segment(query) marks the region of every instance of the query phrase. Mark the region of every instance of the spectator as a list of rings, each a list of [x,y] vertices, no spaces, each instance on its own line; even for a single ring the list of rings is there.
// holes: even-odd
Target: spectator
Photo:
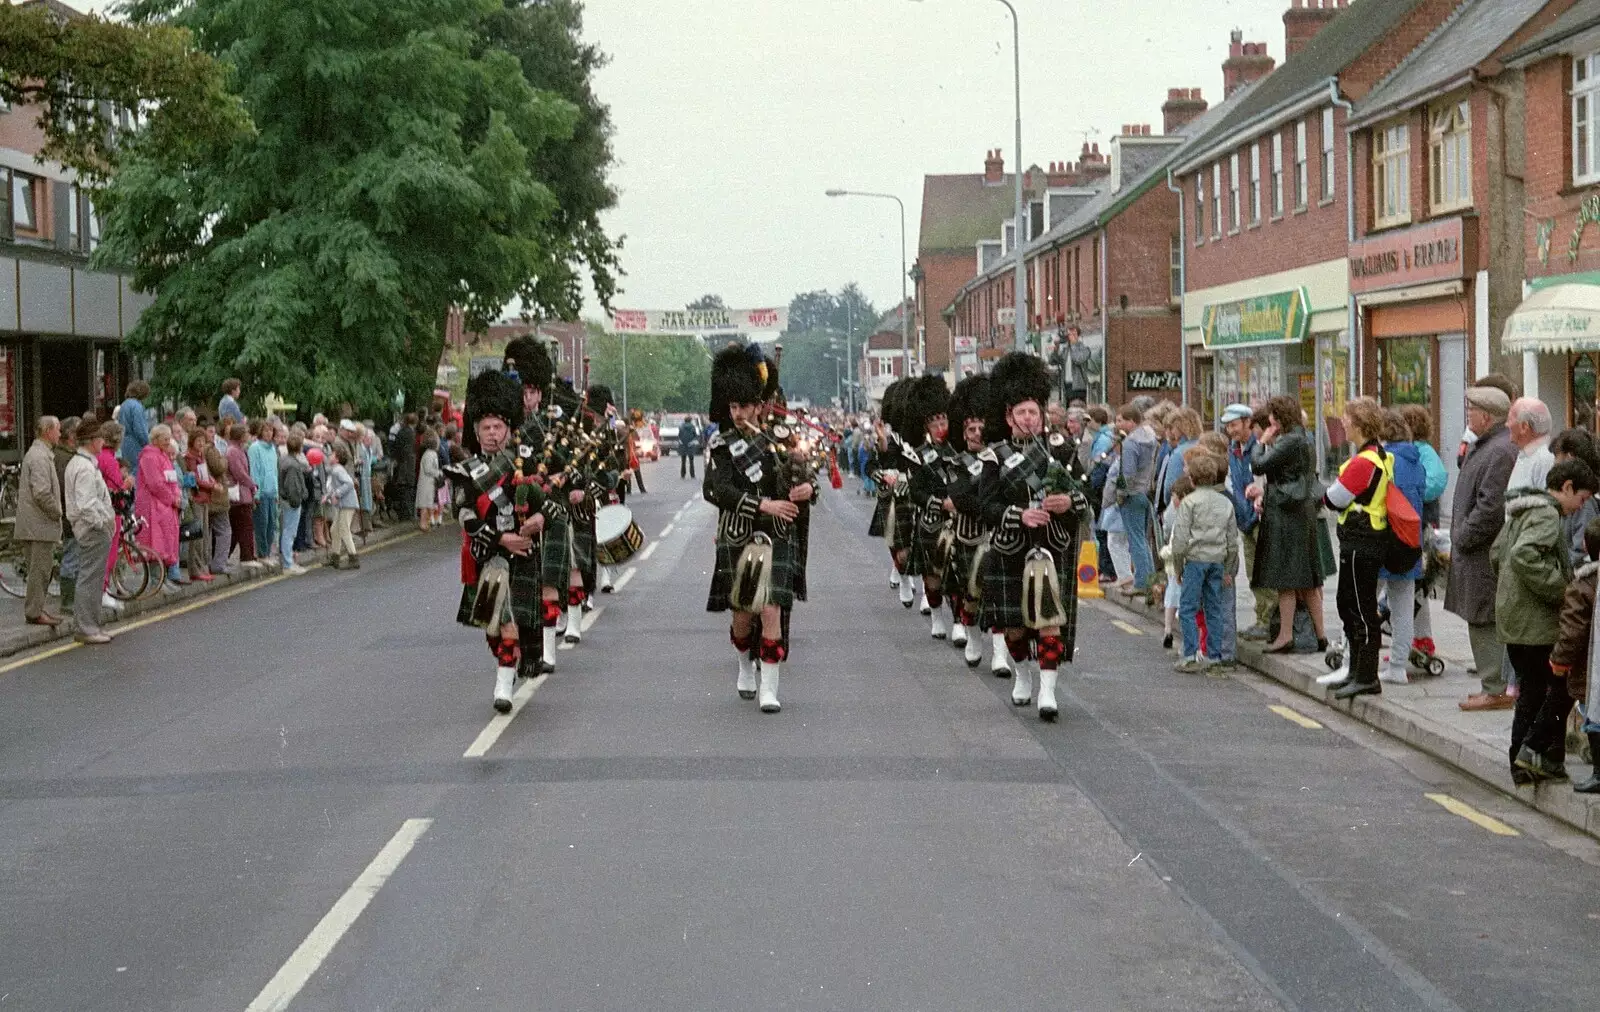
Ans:
[[[1422,508],[1420,514],[1424,529],[1425,547],[1432,545],[1442,519],[1441,508],[1442,497],[1448,486],[1449,477],[1439,454],[1432,444],[1432,415],[1426,406],[1413,404],[1399,408],[1425,474]],[[1412,646],[1430,656],[1436,653],[1432,632],[1429,593],[1419,587],[1415,589],[1415,610]]]
[[[1513,783],[1524,784],[1537,780],[1565,780],[1565,721],[1571,702],[1565,679],[1551,668],[1552,649],[1560,634],[1560,608],[1573,575],[1560,517],[1574,513],[1597,489],[1597,477],[1587,464],[1573,459],[1551,468],[1544,488],[1520,487],[1507,492],[1504,527],[1494,542],[1496,628],[1516,673],[1518,686],[1509,752]]]
[[[400,425],[394,432],[389,449],[391,468],[389,479],[390,494],[386,497],[396,513],[396,518],[403,522],[411,519],[411,511],[414,507],[417,467],[416,434],[417,415],[408,412],[403,418]]]
[[[127,384],[125,401],[119,406],[114,417],[116,422],[121,426],[122,433],[117,456],[136,472],[142,451],[149,441],[149,421],[143,401],[150,394],[150,387],[144,380],[136,379]]]
[[[285,572],[298,574],[307,571],[297,563],[295,555],[295,540],[300,528],[301,512],[310,496],[311,482],[309,465],[304,455],[304,439],[299,433],[290,433],[287,438],[285,452],[278,460],[281,513],[280,553]]]
[[[369,447],[369,430],[366,425],[358,423],[354,432],[352,450],[353,456],[352,477],[356,484],[359,504],[356,527],[364,545],[373,528],[372,521],[372,511],[375,504],[372,493],[372,471],[373,461]]]
[[[1184,654],[1177,671],[1191,671],[1200,669],[1199,615],[1203,614],[1206,632],[1206,662],[1227,669],[1235,663],[1234,610],[1224,588],[1231,588],[1239,563],[1239,537],[1232,499],[1222,489],[1227,469],[1225,460],[1208,452],[1192,452],[1185,464],[1185,481],[1193,485],[1195,491],[1181,499],[1173,525],[1172,556],[1181,587],[1179,614]]]
[[[416,495],[415,494],[419,528],[425,531],[436,525],[438,512],[437,493],[438,483],[443,474],[438,454],[439,438],[430,431],[423,438],[423,452],[421,457]]]
[[[1383,568],[1379,575],[1388,605],[1392,635],[1389,662],[1379,672],[1379,680],[1394,684],[1407,684],[1409,652],[1416,636],[1417,581],[1423,576],[1423,562],[1420,551],[1411,568],[1396,572]],[[1399,410],[1387,409],[1382,412],[1382,449],[1392,457],[1392,481],[1420,517],[1424,514],[1429,477],[1409,427]]]
[[[112,639],[101,630],[100,595],[95,592],[103,590],[105,571],[111,548],[116,516],[97,458],[104,447],[99,425],[90,419],[81,424],[78,434],[78,449],[66,472],[65,511],[78,545],[79,563],[74,604],[74,616],[78,629],[78,641],[87,644],[105,644]]]
[[[61,619],[46,610],[49,586],[54,568],[54,547],[62,542],[63,493],[54,458],[54,449],[60,439],[61,423],[55,416],[43,415],[35,425],[36,438],[24,456],[18,477],[18,491],[12,536],[21,544],[27,569],[24,614],[27,623],[52,627],[60,625]]]
[[[178,565],[180,548],[179,517],[182,496],[180,483],[169,454],[172,447],[170,427],[162,423],[150,431],[150,443],[143,450],[136,470],[135,513],[144,522],[138,536],[139,543],[160,557],[167,570],[168,581],[174,585],[188,584]]]
[[[1163,532],[1164,542],[1158,552],[1158,557],[1164,562],[1165,584],[1163,595],[1163,614],[1164,626],[1163,649],[1171,649],[1178,620],[1178,612],[1181,601],[1181,574],[1172,551],[1172,537],[1178,507],[1182,499],[1194,491],[1193,483],[1185,477],[1173,483],[1171,497],[1162,518],[1161,528]],[[1185,653],[1180,660],[1180,665],[1192,659],[1194,666],[1178,668],[1185,674],[1200,670],[1200,657],[1196,654]]]
[[[1504,392],[1494,387],[1476,386],[1466,391],[1466,425],[1474,437],[1459,468],[1453,499],[1451,563],[1444,608],[1468,622],[1469,641],[1482,689],[1459,704],[1463,711],[1510,709],[1513,705],[1502,664],[1503,649],[1496,635],[1495,577],[1491,555],[1493,544],[1503,525],[1507,484],[1518,457],[1505,424],[1511,401]]]
[[[254,557],[260,561],[270,565],[276,553],[276,528],[278,520],[278,451],[274,441],[276,425],[269,421],[261,421],[254,426],[255,439],[250,442],[246,451],[250,477],[254,485],[255,501],[252,513],[252,523],[254,534]]]
[[[1600,539],[1600,520],[1591,520],[1584,532],[1587,561],[1577,569],[1565,592],[1559,619],[1559,635],[1550,657],[1551,671],[1557,678],[1565,677],[1568,694],[1578,702],[1584,718],[1582,729],[1588,739],[1594,771],[1588,779],[1574,785],[1574,792],[1600,795],[1600,722],[1590,707],[1590,700],[1600,700],[1600,672],[1595,671],[1597,658],[1591,650],[1597,583],[1600,576]]]
[[[112,551],[106,557],[103,576],[105,585],[102,589],[101,609],[109,611],[122,611],[123,603],[108,592],[109,581],[115,561],[115,549],[123,535],[123,515],[132,509],[133,480],[116,456],[112,446],[121,446],[123,429],[117,422],[107,422],[100,425],[101,446],[96,456],[97,463],[111,499],[115,514]]]
[[[678,435],[680,458],[680,479],[687,478],[694,479],[696,458],[700,451],[700,430],[695,415],[690,415],[681,422]]]
[[[1571,459],[1583,460],[1596,474],[1600,476],[1600,448],[1597,448],[1593,437],[1588,431],[1580,428],[1566,429],[1553,439],[1550,446],[1557,463]],[[1600,498],[1590,498],[1578,512],[1564,519],[1564,526],[1574,567],[1578,567],[1589,561],[1585,532],[1588,522],[1600,514]]]
[[[1487,387],[1499,390],[1506,395],[1508,404],[1516,401],[1520,395],[1517,387],[1504,375],[1497,373],[1490,373],[1479,377],[1473,385],[1479,387]],[[1463,431],[1457,454],[1457,465],[1459,469],[1469,449],[1476,441],[1478,437],[1469,427]]]
[[[76,436],[81,419],[74,416],[62,420],[60,424],[60,438],[53,448],[54,463],[62,493],[60,506],[62,518],[61,529],[64,540],[59,567],[59,582],[61,594],[60,614],[64,616],[74,608],[78,562],[77,544],[70,524],[65,515],[66,468],[76,454],[77,447]]]
[[[1119,409],[1117,423],[1124,436],[1122,450],[1122,465],[1118,488],[1117,502],[1127,537],[1133,572],[1131,588],[1135,593],[1147,590],[1154,572],[1149,540],[1150,513],[1157,469],[1158,441],[1155,431],[1145,422],[1143,412],[1131,402]]]
[[[1555,461],[1550,449],[1552,422],[1550,410],[1543,402],[1534,398],[1524,397],[1514,401],[1509,409],[1507,427],[1511,441],[1518,449],[1517,459],[1508,481],[1508,490],[1526,488],[1543,489],[1545,478]]]
[[[388,523],[382,518],[386,508],[387,485],[390,468],[390,461],[384,451],[383,441],[379,438],[372,426],[367,425],[362,439],[371,460],[372,476],[371,482],[372,520],[374,528],[384,528]],[[461,456],[465,460],[465,453],[463,449]]]
[[[208,434],[198,426],[190,429],[184,461],[185,468],[194,479],[195,487],[191,494],[192,517],[202,526],[200,536],[188,541],[188,566],[191,579],[210,583],[214,578],[211,572],[212,526],[211,521],[217,511],[214,499],[219,498],[226,502],[225,488],[219,484],[208,458],[208,450],[213,455]]]
[[[1251,472],[1266,478],[1265,486],[1257,493],[1259,522],[1251,587],[1276,591],[1279,623],[1277,639],[1265,649],[1270,653],[1290,652],[1294,643],[1294,618],[1298,605],[1303,604],[1310,616],[1320,649],[1325,642],[1322,585],[1328,573],[1323,568],[1317,530],[1321,520],[1317,513],[1314,452],[1302,422],[1303,412],[1298,399],[1290,396],[1273,397],[1266,406],[1268,425],[1252,452]]]
[[[233,572],[229,562],[233,540],[231,513],[235,494],[226,454],[226,441],[219,438],[216,424],[208,420],[203,429],[208,441],[204,449],[205,465],[215,485],[210,495],[207,514],[210,537],[210,572],[215,575],[223,575]]]
[[[186,455],[189,445],[189,436],[199,428],[196,412],[192,408],[182,407],[175,413],[172,428],[173,443]]]
[[[1110,413],[1104,405],[1093,405],[1084,410],[1084,434],[1080,451],[1080,460],[1089,479],[1090,488],[1089,496],[1094,522],[1094,531],[1099,550],[1100,568],[1100,583],[1113,583],[1123,574],[1116,569],[1109,550],[1108,533],[1099,522],[1105,498],[1104,490],[1109,477],[1111,461],[1114,455],[1116,431],[1110,423]]]
[[[218,404],[217,415],[218,423],[225,428],[234,424],[243,424],[246,420],[237,400],[241,390],[241,381],[236,378],[230,378],[223,381],[221,388],[222,396]]]
[[[1114,588],[1132,587],[1134,571],[1129,550],[1129,542],[1122,509],[1118,502],[1123,457],[1121,451],[1124,440],[1120,431],[1112,442],[1106,456],[1107,475],[1101,495],[1101,506],[1096,533],[1105,538],[1107,558],[1111,561]]]
[[[254,527],[254,509],[256,497],[256,487],[251,472],[246,444],[250,437],[249,427],[243,422],[234,422],[228,430],[227,468],[232,487],[229,492],[232,541],[228,552],[238,548],[241,564],[248,570],[258,569],[260,565],[257,560]]]
[[[345,444],[335,445],[332,462],[329,466],[324,502],[336,511],[332,538],[330,566],[337,569],[359,569],[360,565],[352,535],[352,524],[358,502],[353,481],[347,469],[351,459],[350,450]]]
[[[1337,604],[1349,658],[1349,676],[1333,691],[1336,699],[1380,693],[1381,620],[1377,600],[1378,584],[1387,549],[1389,520],[1386,493],[1392,464],[1381,443],[1385,424],[1383,411],[1371,398],[1351,398],[1341,418],[1350,443],[1358,451],[1340,467],[1339,478],[1325,493],[1324,504],[1339,514],[1339,570]],[[1302,411],[1296,403],[1294,410],[1297,415]]]

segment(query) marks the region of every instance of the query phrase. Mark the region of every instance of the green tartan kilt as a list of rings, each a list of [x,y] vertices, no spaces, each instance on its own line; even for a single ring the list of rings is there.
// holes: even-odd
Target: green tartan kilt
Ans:
[[[789,536],[772,539],[771,603],[781,608],[791,608],[795,600],[794,583],[798,563],[795,536],[792,530]],[[736,565],[746,545],[735,545],[719,539],[716,547],[715,568],[706,606],[707,612],[725,612],[731,609],[730,598]]]
[[[891,551],[910,550],[914,545],[917,516],[919,512],[905,497],[895,502],[893,531],[889,532],[890,538],[889,546]]]
[[[1025,624],[1023,601],[1023,575],[1027,557],[1032,548],[1032,543],[1018,551],[1006,555],[992,549],[986,555],[983,563],[982,594],[979,610],[979,626],[988,629],[1024,628]],[[1066,617],[1061,628],[1061,637],[1065,646],[1064,659],[1070,661],[1074,657],[1077,605],[1075,569],[1080,536],[1075,524],[1072,531],[1070,550],[1050,548],[1058,581],[1061,589],[1062,607]]]
[[[549,522],[548,517],[546,527],[541,537],[540,552],[542,585],[565,589],[568,585],[572,563],[572,537],[570,524],[566,522]],[[562,602],[566,601],[563,593]]]
[[[929,531],[925,523],[921,522],[921,511],[919,511],[919,520],[914,529],[912,543],[908,557],[907,572],[918,576],[940,578],[944,576],[937,554],[938,541],[943,528],[943,523]]]
[[[968,591],[980,544],[968,545],[957,539],[952,550],[950,566],[945,578],[946,592],[956,594],[964,598],[970,596]]]
[[[885,536],[889,509],[890,495],[880,493],[876,499],[872,516],[869,523],[868,536],[880,538]]]
[[[591,594],[595,591],[597,578],[596,551],[597,547],[595,521],[591,515],[587,520],[575,514],[570,525],[573,565],[581,572],[584,589]]]

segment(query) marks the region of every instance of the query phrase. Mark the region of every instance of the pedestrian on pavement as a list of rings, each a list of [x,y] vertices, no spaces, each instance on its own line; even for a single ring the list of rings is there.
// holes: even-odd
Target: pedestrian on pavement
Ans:
[[[1424,546],[1431,546],[1437,538],[1437,531],[1442,522],[1441,506],[1443,495],[1448,486],[1449,477],[1439,453],[1432,444],[1433,432],[1431,411],[1426,405],[1403,405],[1399,410],[1409,432],[1425,475],[1422,509],[1420,513],[1424,531]],[[1430,657],[1436,653],[1436,646],[1432,636],[1430,597],[1434,589],[1419,583],[1415,589],[1415,613],[1412,646]]]
[[[190,495],[192,521],[199,524],[200,534],[187,542],[187,563],[191,579],[201,582],[211,582],[214,578],[211,572],[212,529],[211,521],[215,513],[214,498],[221,497],[225,502],[225,491],[214,474],[207,458],[210,447],[210,438],[204,429],[197,425],[189,430],[188,443],[184,458],[184,469],[194,478],[194,487]]]
[[[1121,479],[1123,435],[1116,431],[1105,458],[1107,474],[1101,495],[1100,510],[1096,528],[1097,537],[1104,540],[1109,569],[1112,574],[1111,585],[1115,589],[1132,587],[1134,573],[1122,508],[1118,504]]]
[[[1341,466],[1338,480],[1329,486],[1322,502],[1339,516],[1339,568],[1337,605],[1346,643],[1349,675],[1333,692],[1336,700],[1380,692],[1381,619],[1377,601],[1378,586],[1390,539],[1387,491],[1393,479],[1393,459],[1384,450],[1382,439],[1385,423],[1383,410],[1370,398],[1361,397],[1348,400],[1342,419],[1349,441],[1358,451]]]
[[[1590,700],[1600,700],[1600,651],[1594,648],[1593,640],[1597,584],[1600,578],[1600,519],[1590,521],[1584,532],[1587,559],[1576,571],[1565,592],[1559,619],[1559,635],[1550,657],[1551,671],[1557,678],[1565,677],[1568,694],[1577,701],[1584,720],[1582,729],[1588,739],[1594,771],[1588,779],[1574,785],[1574,792],[1600,795],[1600,721],[1590,707]]]
[[[443,476],[438,454],[439,438],[430,431],[423,438],[423,450],[419,465],[417,488],[415,495],[419,529],[426,531],[436,525],[438,513],[438,485]]]
[[[236,548],[239,552],[241,565],[250,570],[257,569],[254,523],[254,509],[256,498],[256,486],[251,473],[247,445],[251,434],[246,422],[236,422],[231,425],[228,432],[227,467],[232,486],[230,490],[230,523],[232,534],[230,552]]]
[[[309,465],[304,455],[304,438],[298,433],[289,433],[285,447],[285,453],[279,458],[279,495],[281,506],[281,524],[280,551],[285,572],[300,573],[306,570],[298,564],[295,555],[295,540],[300,528],[301,512],[310,496],[311,479]]]
[[[47,610],[48,590],[54,566],[54,549],[62,541],[63,494],[54,459],[54,448],[60,437],[61,423],[55,416],[43,415],[35,424],[35,439],[24,456],[18,477],[18,491],[13,536],[22,546],[24,563],[27,567],[27,582],[24,612],[27,623],[52,627],[60,625],[61,619]]]
[[[1164,515],[1170,500],[1173,485],[1185,472],[1184,453],[1198,443],[1202,430],[1202,423],[1199,413],[1191,408],[1181,408],[1172,413],[1167,429],[1167,437],[1172,446],[1158,476],[1156,510],[1158,516]]]
[[[1507,426],[1511,441],[1517,448],[1517,459],[1508,481],[1508,490],[1526,488],[1543,489],[1545,478],[1555,461],[1550,445],[1553,425],[1550,408],[1537,398],[1522,397],[1512,403],[1508,413]]]
[[[1496,388],[1474,386],[1466,392],[1466,425],[1474,437],[1458,470],[1451,514],[1451,561],[1444,608],[1468,622],[1469,642],[1482,689],[1459,704],[1467,711],[1509,709],[1515,704],[1508,692],[1502,661],[1505,652],[1496,632],[1496,602],[1492,547],[1505,521],[1505,490],[1518,455],[1505,423],[1511,402],[1504,392]]]
[[[1600,476],[1600,448],[1597,448],[1592,434],[1581,428],[1572,428],[1559,433],[1551,442],[1550,447],[1557,463],[1571,459],[1582,459],[1596,474]],[[1578,512],[1564,518],[1564,528],[1575,568],[1589,561],[1585,533],[1588,523],[1600,514],[1600,498],[1590,498]]]
[[[117,456],[136,472],[140,455],[149,441],[149,420],[143,400],[150,395],[150,387],[144,380],[136,379],[129,382],[126,389],[126,399],[117,409],[114,420],[123,428]]]
[[[1268,628],[1277,597],[1274,591],[1254,585],[1253,576],[1255,565],[1259,519],[1254,503],[1248,493],[1255,480],[1250,466],[1256,443],[1251,424],[1253,410],[1245,403],[1233,403],[1224,408],[1219,418],[1228,442],[1228,492],[1234,503],[1236,525],[1241,535],[1241,546],[1244,568],[1254,601],[1254,624],[1239,634],[1239,639],[1265,642],[1270,636]]]
[[[104,584],[104,574],[115,530],[116,516],[107,486],[97,459],[104,445],[99,424],[91,419],[79,426],[77,453],[67,467],[66,512],[78,544],[79,566],[74,603],[74,616],[78,630],[78,642],[103,645],[111,640],[101,629],[101,597]]]
[[[347,445],[340,443],[335,445],[332,463],[329,467],[324,502],[336,511],[332,537],[330,566],[337,569],[360,569],[360,564],[353,538],[352,527],[358,504],[354,483],[348,471],[351,461],[351,452]]]
[[[1565,678],[1551,670],[1551,651],[1560,634],[1560,609],[1573,572],[1565,545],[1561,517],[1576,512],[1600,485],[1600,480],[1587,465],[1574,459],[1551,468],[1544,488],[1521,487],[1507,492],[1505,525],[1494,543],[1496,629],[1516,672],[1518,688],[1508,753],[1514,783],[1523,784],[1538,779],[1567,780],[1565,768],[1565,722],[1571,703]]]
[[[215,485],[210,494],[207,513],[210,536],[210,572],[214,575],[225,575],[232,572],[229,561],[233,539],[231,517],[234,484],[229,471],[226,455],[226,441],[220,449],[217,427],[214,421],[207,420],[203,428],[208,441],[203,449],[205,465]]]
[[[241,381],[235,377],[224,380],[221,386],[222,396],[218,404],[217,415],[218,424],[227,432],[227,427],[236,423],[241,424],[247,421],[239,405],[237,399],[241,391]]]
[[[101,604],[102,611],[122,611],[124,604],[109,593],[110,576],[116,559],[115,549],[125,534],[123,516],[132,510],[134,487],[132,476],[116,455],[114,448],[122,444],[123,430],[119,423],[108,421],[100,425],[101,446],[96,456],[97,465],[108,490],[115,512],[113,545],[105,560]]]
[[[63,545],[58,569],[61,598],[59,615],[63,616],[71,612],[75,598],[78,558],[77,545],[70,524],[65,515],[65,471],[77,449],[76,436],[81,420],[77,415],[61,420],[59,439],[52,449],[54,464],[62,494],[60,504]]]
[[[1092,405],[1086,409],[1084,417],[1084,431],[1080,448],[1080,460],[1089,479],[1089,496],[1100,565],[1099,583],[1114,583],[1125,574],[1114,565],[1109,548],[1109,535],[1101,522],[1105,507],[1105,494],[1112,462],[1115,457],[1119,434],[1111,424],[1109,409],[1104,405]]]
[[[695,462],[700,450],[700,429],[696,416],[690,415],[681,422],[678,434],[680,458],[680,479],[686,478],[695,479]]]
[[[1172,528],[1172,559],[1180,587],[1179,616],[1183,654],[1176,671],[1193,672],[1202,668],[1199,616],[1203,614],[1206,632],[1205,663],[1224,669],[1234,666],[1236,655],[1231,587],[1239,566],[1239,537],[1232,498],[1225,493],[1226,460],[1211,453],[1191,451],[1183,479],[1195,488],[1179,502]]]
[[[389,491],[388,500],[396,513],[396,517],[401,523],[413,519],[418,460],[417,451],[417,415],[408,412],[403,418],[390,443],[391,472],[389,478]]]
[[[1417,581],[1422,578],[1424,566],[1420,550],[1413,565],[1401,571],[1391,571],[1386,565],[1378,576],[1389,609],[1391,632],[1391,644],[1388,664],[1379,671],[1380,680],[1391,684],[1409,684],[1408,665],[1409,655],[1416,637],[1417,613]],[[1429,476],[1405,418],[1397,409],[1384,409],[1383,414],[1382,449],[1392,457],[1392,480],[1419,517],[1424,515]]]
[[[371,483],[370,487],[372,526],[377,529],[386,528],[388,524],[383,515],[386,509],[387,484],[390,471],[390,461],[385,452],[383,443],[372,426],[367,424],[363,436],[363,441],[371,461]],[[460,455],[463,462],[466,458],[466,454],[463,449]]]
[[[1317,512],[1315,453],[1303,424],[1303,411],[1297,398],[1285,395],[1272,398],[1266,406],[1268,425],[1252,452],[1251,473],[1265,477],[1265,485],[1255,493],[1260,517],[1251,586],[1276,591],[1279,623],[1277,638],[1265,650],[1269,653],[1285,653],[1293,650],[1295,613],[1302,603],[1310,616],[1318,643],[1325,642],[1322,587],[1328,573],[1323,567],[1317,533],[1322,521]],[[1376,439],[1382,427],[1375,427],[1371,437]],[[1376,569],[1372,571],[1375,591]]]
[[[1122,522],[1128,539],[1132,570],[1131,592],[1147,591],[1153,576],[1154,562],[1150,545],[1151,506],[1155,489],[1160,441],[1151,426],[1145,422],[1144,413],[1135,403],[1128,403],[1118,411],[1117,427],[1123,433],[1122,464],[1116,496]]]
[[[246,451],[250,476],[255,486],[255,500],[252,516],[255,556],[260,561],[270,565],[276,553],[276,528],[278,520],[278,452],[275,440],[276,424],[268,420],[263,420],[254,425],[254,438],[249,444]]]
[[[144,523],[137,537],[138,542],[159,557],[167,570],[167,580],[174,585],[188,584],[178,565],[180,547],[179,520],[182,498],[181,485],[169,454],[172,447],[170,427],[162,423],[151,430],[149,442],[141,452],[135,475],[135,513]]]

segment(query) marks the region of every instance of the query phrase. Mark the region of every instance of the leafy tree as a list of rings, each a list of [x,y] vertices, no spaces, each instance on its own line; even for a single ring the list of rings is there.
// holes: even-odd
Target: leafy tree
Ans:
[[[13,105],[35,107],[46,141],[42,154],[76,170],[88,182],[101,182],[130,148],[139,146],[178,153],[191,153],[231,141],[249,130],[249,119],[237,97],[226,91],[224,69],[211,57],[196,50],[189,32],[175,26],[117,23],[92,15],[60,17],[43,4],[23,7],[0,2],[0,100]],[[143,111],[139,129],[106,129],[106,108]]]
[[[178,394],[210,393],[224,376],[239,375],[249,393],[275,392],[306,405],[352,402],[363,411],[381,411],[398,387],[415,402],[431,388],[448,308],[461,305],[469,328],[480,329],[515,296],[532,315],[575,318],[580,305],[573,264],[591,255],[604,262],[581,220],[563,219],[561,196],[540,176],[574,136],[582,111],[562,95],[530,86],[519,57],[495,44],[486,25],[503,0],[132,0],[127,9],[134,21],[187,27],[206,51],[229,58],[239,96],[259,132],[201,152],[141,148],[119,173],[101,200],[106,218],[101,258],[131,263],[137,288],[157,293],[128,342],[135,353],[154,357],[163,386]]]
[[[628,407],[650,411],[659,410],[693,412],[705,412],[710,398],[710,356],[702,342],[692,337],[657,335],[629,335],[626,340]],[[596,327],[591,329],[587,344],[590,357],[590,382],[609,385],[620,405],[622,399],[622,366],[624,342],[621,335],[605,334]]]
[[[724,310],[728,308],[721,297],[715,294],[707,294],[686,305],[686,309],[691,311],[702,310]]]

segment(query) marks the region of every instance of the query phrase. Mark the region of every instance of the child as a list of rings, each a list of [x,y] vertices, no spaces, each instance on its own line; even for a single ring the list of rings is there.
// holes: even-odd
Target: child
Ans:
[[[351,455],[348,447],[341,442],[334,446],[334,457],[328,471],[327,487],[322,503],[336,510],[331,550],[332,555],[330,566],[340,569],[360,569],[352,533],[352,526],[358,503],[355,485],[348,471]]]
[[[1583,531],[1584,545],[1589,561],[1575,571],[1573,580],[1566,587],[1559,620],[1560,632],[1550,657],[1550,669],[1559,678],[1565,678],[1568,691],[1578,702],[1584,718],[1583,729],[1588,738],[1595,770],[1588,779],[1574,785],[1574,791],[1589,794],[1600,794],[1600,718],[1590,710],[1590,699],[1600,700],[1600,686],[1591,686],[1591,663],[1594,656],[1591,645],[1594,626],[1597,580],[1600,574],[1600,541],[1600,517],[1589,521]]]
[[[1220,671],[1232,668],[1236,660],[1231,601],[1225,599],[1224,588],[1230,588],[1239,564],[1239,540],[1232,499],[1219,489],[1227,474],[1227,461],[1199,447],[1186,456],[1186,475],[1196,487],[1178,506],[1172,534],[1172,558],[1181,586],[1179,613],[1183,639],[1183,657],[1174,668],[1182,674],[1203,671],[1207,660]],[[1198,616],[1203,612],[1208,633],[1205,654],[1206,661],[1202,661]]]
[[[1161,519],[1161,528],[1167,535],[1167,543],[1161,548],[1159,553],[1163,561],[1166,575],[1166,586],[1163,594],[1164,632],[1163,649],[1171,649],[1174,639],[1174,627],[1180,602],[1181,573],[1173,563],[1171,538],[1179,505],[1183,499],[1194,491],[1193,481],[1185,474],[1176,479],[1171,487],[1169,504]]]

